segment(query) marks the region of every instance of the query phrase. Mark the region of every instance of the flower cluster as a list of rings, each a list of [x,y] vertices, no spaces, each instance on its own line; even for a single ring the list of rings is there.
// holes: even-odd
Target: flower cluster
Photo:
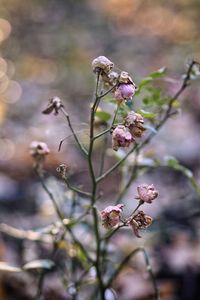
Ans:
[[[135,93],[136,87],[136,86],[129,74],[123,70],[120,74],[112,70],[114,66],[114,63],[104,56],[99,56],[92,61],[92,67],[94,72],[100,74],[103,82],[106,87],[113,87],[114,96],[118,103],[119,104],[124,101],[132,99]]]
[[[149,227],[152,223],[153,219],[142,211],[138,211],[137,214],[135,209],[133,213],[132,213],[130,217],[123,221],[121,219],[122,210],[124,206],[123,204],[118,204],[118,205],[106,207],[101,213],[102,225],[106,228],[108,229],[114,227],[118,225],[119,226],[121,221],[122,226],[130,226],[133,230],[134,233],[136,237],[141,237],[139,233],[139,230],[145,229]],[[151,203],[158,196],[158,192],[157,192],[152,184],[150,185],[144,184],[137,187],[138,195],[137,199],[140,199],[140,207],[144,202]]]
[[[113,130],[112,135],[112,144],[113,150],[117,151],[119,147],[129,147],[131,143],[135,142],[136,137],[137,138],[141,138],[145,130],[146,130],[143,125],[144,125],[144,119],[140,114],[133,112],[135,111],[130,111],[127,115],[124,122],[124,125],[119,125]]]

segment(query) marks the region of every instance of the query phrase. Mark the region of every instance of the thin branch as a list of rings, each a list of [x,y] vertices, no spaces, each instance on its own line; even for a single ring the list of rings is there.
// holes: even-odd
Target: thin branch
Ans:
[[[91,193],[87,192],[77,188],[77,187],[71,185],[67,178],[63,178],[69,189],[79,194],[90,198],[91,197]]]
[[[118,266],[114,272],[111,276],[106,286],[108,289],[112,284],[114,280],[115,280],[122,270],[132,257],[133,256],[137,253],[141,251],[143,254],[145,259],[146,269],[149,274],[150,275],[154,290],[155,294],[155,300],[160,300],[159,290],[157,285],[155,277],[151,267],[148,255],[146,251],[143,247],[140,247],[135,249],[126,256]]]
[[[87,150],[84,147],[80,142],[76,134],[76,133],[73,128],[71,122],[70,118],[68,114],[62,106],[61,108],[60,108],[63,114],[67,120],[69,127],[74,137],[74,138],[83,154],[87,156],[88,154]]]

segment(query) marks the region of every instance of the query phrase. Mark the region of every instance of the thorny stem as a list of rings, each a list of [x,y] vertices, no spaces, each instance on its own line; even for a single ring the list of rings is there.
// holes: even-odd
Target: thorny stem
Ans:
[[[114,272],[111,276],[107,283],[106,288],[109,288],[112,284],[113,282],[122,270],[132,257],[133,256],[137,253],[141,251],[143,254],[145,259],[146,269],[150,276],[152,281],[155,294],[155,300],[160,300],[159,290],[157,285],[155,277],[151,267],[148,255],[146,251],[143,247],[140,247],[135,249],[126,256],[118,266]]]
[[[83,154],[87,156],[88,154],[87,150],[84,147],[80,142],[72,126],[70,118],[68,114],[62,106],[61,108],[60,108],[63,114],[67,120],[69,127],[74,137],[74,138]]]

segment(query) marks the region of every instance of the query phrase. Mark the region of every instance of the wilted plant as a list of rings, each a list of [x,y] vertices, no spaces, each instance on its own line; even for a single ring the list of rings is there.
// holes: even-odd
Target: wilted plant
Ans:
[[[153,85],[154,80],[164,75],[167,69],[163,68],[151,74],[140,82],[137,87],[133,80],[127,72],[123,71],[119,73],[114,70],[114,63],[104,56],[100,56],[92,61],[92,67],[96,78],[94,96],[90,114],[89,133],[89,147],[82,144],[72,125],[70,117],[65,108],[63,101],[56,96],[51,99],[43,113],[48,114],[53,112],[56,116],[61,112],[65,117],[75,140],[81,152],[87,160],[92,186],[90,192],[75,186],[71,185],[68,174],[68,166],[61,164],[57,169],[68,188],[77,196],[76,201],[80,204],[83,198],[87,200],[87,205],[83,207],[80,215],[72,214],[64,216],[62,209],[58,205],[54,196],[47,185],[44,178],[43,167],[44,158],[49,152],[48,146],[41,142],[33,142],[30,148],[31,154],[35,162],[34,166],[43,186],[53,203],[60,222],[54,228],[58,233],[61,228],[62,232],[60,237],[55,236],[53,254],[59,247],[60,243],[64,241],[71,245],[70,252],[75,262],[73,268],[63,275],[64,283],[73,299],[108,299],[108,293],[113,294],[113,299],[117,299],[112,284],[123,268],[136,253],[140,252],[144,254],[145,261],[154,289],[156,300],[160,299],[159,292],[155,278],[151,268],[147,252],[144,247],[135,248],[120,261],[116,261],[109,251],[109,247],[112,242],[112,238],[122,227],[131,228],[136,238],[141,238],[140,231],[148,228],[152,223],[152,218],[139,209],[145,202],[153,205],[153,201],[158,201],[158,192],[153,184],[143,184],[138,186],[136,199],[138,202],[135,209],[126,216],[123,216],[123,198],[131,184],[139,175],[140,166],[137,159],[145,146],[150,143],[152,139],[171,116],[177,113],[177,100],[194,77],[199,75],[199,62],[191,61],[183,78],[182,83],[175,95],[168,97],[162,96],[161,90]],[[123,168],[129,160],[127,171],[130,179],[120,188],[116,198],[111,200],[108,206],[101,211],[98,204],[102,196],[99,189],[99,184],[113,172],[117,169]],[[114,165],[105,171],[104,163],[107,152],[100,153],[100,165],[98,169],[94,163],[93,158],[95,141],[106,136],[105,142],[110,139],[115,157],[119,148],[121,151],[117,161]],[[198,189],[194,179],[187,169],[180,165],[175,159],[171,158],[168,165],[183,172],[190,180],[195,188]],[[90,236],[91,245],[84,242],[84,236],[76,235],[76,225],[87,224],[87,232]],[[105,99],[115,105],[115,111],[111,114],[100,109],[101,103]],[[46,273],[42,271],[35,299],[40,299],[43,291],[43,282]],[[143,101],[142,108],[137,111],[132,110],[137,97]],[[104,130],[97,133],[94,129],[97,124],[105,124]],[[130,163],[130,158],[134,153],[134,160]],[[143,163],[143,167],[146,171],[148,167]],[[154,166],[159,165],[157,159]],[[94,271],[91,276],[91,269]],[[96,122],[97,117],[100,122]],[[196,75],[197,66],[198,71]]]

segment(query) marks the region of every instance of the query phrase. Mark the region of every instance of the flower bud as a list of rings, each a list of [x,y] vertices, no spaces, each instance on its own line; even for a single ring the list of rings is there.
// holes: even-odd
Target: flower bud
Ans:
[[[130,111],[125,119],[125,126],[128,127],[131,133],[134,137],[142,137],[143,134],[146,129],[143,126],[144,122],[144,118],[139,114],[134,112],[135,111]]]
[[[132,98],[135,93],[135,85],[131,84],[120,84],[116,89],[114,95],[115,95],[115,99],[120,102],[123,102],[121,101],[132,99]]]
[[[107,74],[110,72],[114,65],[114,63],[109,60],[109,59],[104,56],[100,56],[96,58],[92,61],[92,66],[93,70],[95,73],[100,72],[102,73],[103,72]]]
[[[46,109],[41,112],[44,114],[49,114],[54,111],[54,114],[57,115],[60,108],[64,107],[64,105],[62,103],[61,99],[59,97],[55,96],[56,97],[51,98],[49,101],[48,105]]]
[[[153,219],[149,216],[144,213],[143,211],[139,211],[136,215],[129,220],[128,223],[132,228],[136,237],[140,238],[141,236],[139,234],[139,230],[148,228],[152,223]]]
[[[129,147],[132,142],[133,144],[134,140],[134,139],[130,132],[126,127],[122,125],[119,125],[113,130],[112,135],[112,146],[113,150],[117,151],[119,147]]]
[[[123,204],[119,204],[115,206],[109,206],[104,209],[101,213],[102,225],[106,228],[111,228],[119,224],[121,215],[124,206]]]
[[[138,199],[147,203],[152,203],[152,201],[158,197],[158,192],[155,188],[153,184],[149,185],[147,184],[143,184],[137,187],[138,196],[135,198]]]

